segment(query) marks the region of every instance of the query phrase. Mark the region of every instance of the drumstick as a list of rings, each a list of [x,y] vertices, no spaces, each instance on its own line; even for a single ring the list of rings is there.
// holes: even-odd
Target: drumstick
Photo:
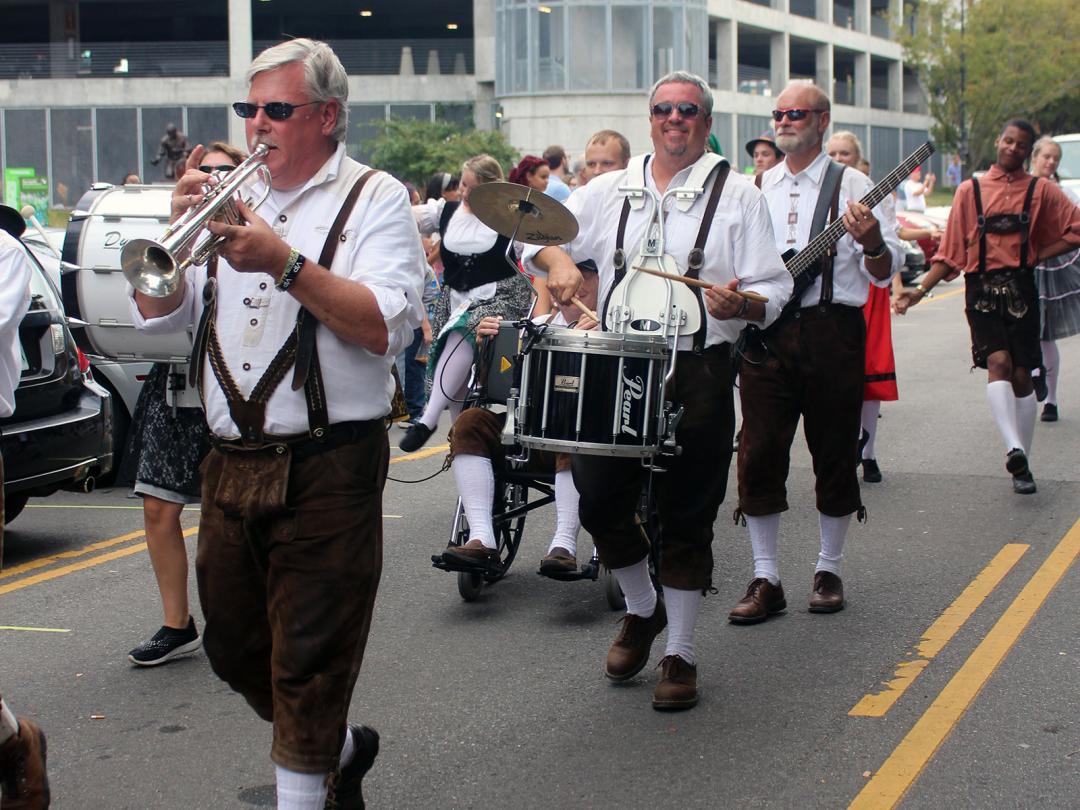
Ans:
[[[675,281],[679,281],[685,284],[706,289],[716,286],[707,282],[685,276],[668,273],[643,267],[633,268],[647,274]],[[749,300],[765,303],[769,300],[767,297],[750,290],[734,289],[733,292]]]
[[[589,308],[578,298],[575,296],[571,298],[571,302],[580,309],[583,313],[587,315],[593,320],[599,324],[600,320],[598,314]]]

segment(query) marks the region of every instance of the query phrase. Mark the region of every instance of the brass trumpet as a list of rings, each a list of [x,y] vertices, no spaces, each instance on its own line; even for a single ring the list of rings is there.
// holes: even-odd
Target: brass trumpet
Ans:
[[[263,203],[270,193],[271,175],[263,160],[270,150],[265,144],[258,144],[251,155],[214,185],[206,184],[202,186],[203,200],[199,205],[191,208],[165,231],[158,240],[131,239],[121,251],[121,266],[125,277],[137,291],[151,297],[166,297],[178,288],[188,267],[205,264],[217,251],[224,239],[211,234],[200,241],[196,240],[209,221],[217,221],[236,226],[243,222],[236,203],[242,198],[242,188],[249,179],[258,176],[266,190],[256,202],[249,198],[243,202],[253,211]]]

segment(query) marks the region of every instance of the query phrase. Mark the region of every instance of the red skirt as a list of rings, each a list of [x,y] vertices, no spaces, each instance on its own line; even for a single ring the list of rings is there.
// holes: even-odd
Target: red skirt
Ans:
[[[863,400],[894,401],[898,399],[895,362],[891,334],[891,318],[889,289],[871,285],[867,301],[863,308],[867,336],[866,345],[864,393]]]

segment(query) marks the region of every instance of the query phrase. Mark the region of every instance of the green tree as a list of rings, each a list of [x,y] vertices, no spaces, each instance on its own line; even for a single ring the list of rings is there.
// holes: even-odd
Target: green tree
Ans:
[[[366,144],[372,155],[372,165],[414,183],[421,189],[433,173],[443,171],[459,174],[463,162],[474,155],[486,153],[497,159],[506,171],[517,162],[517,153],[501,133],[494,131],[464,130],[450,123],[442,121],[430,122],[392,118],[386,122],[383,132]]]
[[[994,141],[1005,121],[1014,117],[1028,118],[1041,132],[1052,134],[1080,130],[1080,14],[1076,14],[1076,0],[1027,0],[1023,5],[1007,0],[922,0],[916,6],[908,5],[905,10],[907,23],[900,35],[908,63],[914,66],[928,94],[930,112],[936,122],[932,135],[941,151],[961,151],[964,130],[968,140],[967,170],[985,168],[995,157]]]

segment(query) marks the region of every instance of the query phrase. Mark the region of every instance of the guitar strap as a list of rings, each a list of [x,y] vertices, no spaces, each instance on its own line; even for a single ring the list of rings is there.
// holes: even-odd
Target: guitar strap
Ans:
[[[845,166],[831,159],[826,168],[811,224],[810,242],[822,232],[828,223],[836,220],[838,213],[840,185]],[[837,247],[833,245],[813,270],[809,270],[811,283],[817,275],[821,275],[822,283],[819,305],[831,304],[833,291],[833,266]]]

